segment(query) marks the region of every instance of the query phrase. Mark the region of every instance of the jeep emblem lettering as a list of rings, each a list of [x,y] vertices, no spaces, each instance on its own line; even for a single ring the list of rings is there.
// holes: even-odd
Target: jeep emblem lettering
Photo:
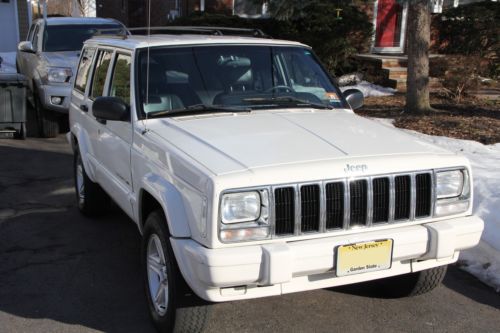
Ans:
[[[344,172],[348,173],[349,172],[365,172],[367,169],[368,168],[366,164],[353,165],[347,164],[346,165],[345,169],[344,167]]]

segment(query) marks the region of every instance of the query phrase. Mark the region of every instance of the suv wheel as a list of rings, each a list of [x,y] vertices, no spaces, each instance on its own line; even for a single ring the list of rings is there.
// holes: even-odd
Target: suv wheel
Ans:
[[[441,284],[446,274],[447,266],[445,265],[418,272],[388,278],[383,280],[385,290],[389,297],[404,297],[421,295],[431,291]]]
[[[52,138],[56,137],[59,133],[59,121],[58,117],[55,113],[45,109],[42,105],[40,101],[38,96],[34,96],[34,105],[38,127],[39,135],[44,138]]]
[[[77,200],[79,210],[86,216],[99,216],[106,212],[110,202],[110,198],[98,184],[91,181],[88,177],[85,171],[79,150],[76,148],[74,156],[74,181]]]
[[[165,217],[161,211],[155,211],[148,216],[145,226],[142,243],[142,262],[147,301],[152,319],[159,332],[202,332],[209,318],[210,305],[196,296],[186,284],[177,265],[170,242]]]

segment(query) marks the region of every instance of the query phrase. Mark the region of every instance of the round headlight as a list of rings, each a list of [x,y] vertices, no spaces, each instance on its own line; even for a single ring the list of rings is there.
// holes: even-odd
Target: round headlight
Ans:
[[[261,204],[260,195],[256,190],[251,192],[231,193],[223,195],[221,203],[221,214],[222,222],[226,224],[255,221],[260,217],[261,209]]]

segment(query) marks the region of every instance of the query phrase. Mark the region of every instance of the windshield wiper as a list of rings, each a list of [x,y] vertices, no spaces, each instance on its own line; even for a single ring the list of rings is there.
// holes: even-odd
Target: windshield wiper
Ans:
[[[191,105],[185,108],[168,110],[164,110],[154,111],[147,113],[147,118],[153,118],[165,116],[184,115],[189,115],[202,114],[208,112],[214,113],[223,112],[251,112],[251,109],[247,108],[234,108],[226,106],[220,105],[216,105],[194,104],[196,105]]]
[[[304,106],[316,108],[321,109],[334,109],[333,106],[321,103],[313,102],[305,100],[291,96],[277,96],[270,98],[258,98],[260,97],[243,99],[244,102],[246,102],[257,105],[266,105],[266,103],[270,103],[280,107],[291,107]]]

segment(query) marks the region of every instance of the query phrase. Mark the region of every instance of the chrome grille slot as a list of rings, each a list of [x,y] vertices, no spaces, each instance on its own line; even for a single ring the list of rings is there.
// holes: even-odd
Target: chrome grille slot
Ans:
[[[300,188],[301,204],[301,232],[306,232],[319,231],[320,221],[320,186],[316,184],[312,185],[305,185]]]
[[[367,179],[360,179],[360,180],[349,181],[350,193],[350,226],[362,226],[366,225],[367,217]]]
[[[389,219],[389,194],[389,178],[385,177],[386,178],[373,178],[373,218],[372,223],[374,224],[383,222],[387,222]]]
[[[411,179],[409,175],[405,175],[401,176],[395,176],[395,205],[394,220],[402,220],[410,218],[411,192]]]
[[[431,211],[432,179],[430,173],[426,173],[422,174],[416,174],[416,193],[415,206],[416,204],[415,213],[415,217],[420,218],[430,216]]]
[[[344,217],[344,182],[326,183],[326,229],[340,229],[343,227]]]
[[[295,216],[295,192],[293,187],[285,187],[276,189],[274,193],[275,209],[275,235],[285,235],[294,233]]]

